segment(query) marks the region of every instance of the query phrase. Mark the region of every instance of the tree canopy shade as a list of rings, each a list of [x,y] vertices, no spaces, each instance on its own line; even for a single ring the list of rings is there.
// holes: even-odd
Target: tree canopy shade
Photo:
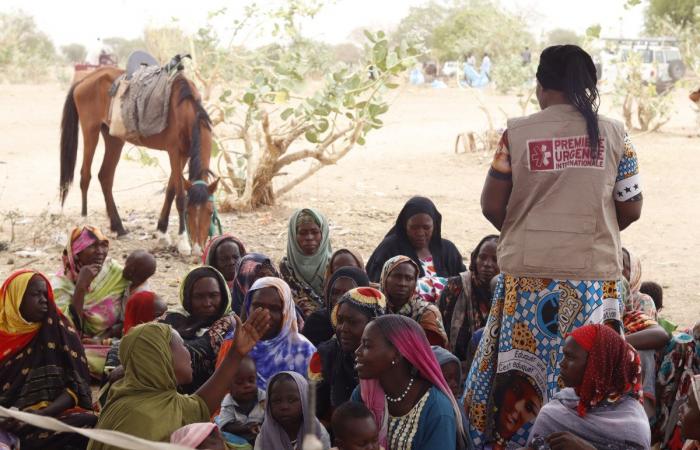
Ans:
[[[683,27],[692,26],[697,24],[699,14],[696,8],[700,8],[700,0],[650,0],[646,13],[647,19],[647,24],[651,24],[655,18],[668,18],[674,23]]]
[[[566,45],[564,44],[582,45],[583,37],[578,35],[577,33],[572,30],[560,28],[557,28],[550,31],[547,35],[547,46],[556,45]]]
[[[70,63],[79,63],[85,61],[87,55],[87,51],[84,45],[73,43],[71,44],[65,45],[60,48],[62,54],[66,61]]]
[[[425,5],[411,8],[407,16],[402,20],[393,34],[394,37],[404,37],[416,40],[425,47],[427,56],[441,60],[461,60],[468,52],[478,56],[486,52],[493,60],[517,58],[525,46],[533,47],[534,40],[524,20],[516,14],[504,10],[496,3],[489,0],[458,0],[450,4],[433,0]]]
[[[0,13],[0,80],[11,81],[39,80],[48,74],[50,64],[54,62],[56,58],[55,48],[49,37],[38,29],[33,17],[22,12],[13,12],[9,13]]]

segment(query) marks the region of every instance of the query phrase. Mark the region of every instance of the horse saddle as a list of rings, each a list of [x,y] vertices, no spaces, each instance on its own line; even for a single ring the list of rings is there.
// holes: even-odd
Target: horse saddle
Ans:
[[[130,80],[139,69],[150,66],[158,66],[159,64],[157,60],[150,54],[141,50],[136,50],[129,55],[127,62],[125,73],[116,79],[113,83],[109,91],[109,96],[114,97],[117,92],[119,84],[122,80]],[[161,68],[168,73],[172,72],[173,70],[180,71],[184,69],[182,62],[185,58],[191,58],[190,54],[176,54],[169,62]]]
[[[126,68],[125,77],[127,80],[132,78],[133,74],[141,68],[145,66],[153,66],[159,64],[157,60],[151,55],[144,51],[138,50],[131,53],[128,58]]]
[[[160,66],[153,56],[143,51],[135,51],[129,56],[125,73],[114,81],[110,93],[111,99],[109,117],[110,135],[138,143],[141,137],[146,137],[157,134],[167,127],[167,123],[170,95],[172,83],[179,72],[184,69],[182,60],[190,55],[175,55],[167,64]]]
[[[137,71],[143,67],[159,65],[158,61],[150,54],[141,50],[137,50],[128,55],[125,73],[118,77],[112,84],[108,92],[110,97],[115,97],[120,83],[124,80],[130,80]]]

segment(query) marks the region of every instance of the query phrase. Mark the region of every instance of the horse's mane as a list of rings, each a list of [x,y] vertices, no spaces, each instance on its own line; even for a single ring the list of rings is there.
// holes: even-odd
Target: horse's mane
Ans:
[[[204,108],[199,98],[194,92],[190,83],[184,76],[178,75],[173,83],[173,87],[179,89],[178,105],[187,100],[191,100],[195,109],[195,119],[191,135],[190,150],[189,154],[190,158],[189,163],[189,181],[195,181],[201,179],[205,175],[202,170],[201,159],[201,136],[200,125],[204,125],[209,130],[211,130],[211,120],[207,112]]]

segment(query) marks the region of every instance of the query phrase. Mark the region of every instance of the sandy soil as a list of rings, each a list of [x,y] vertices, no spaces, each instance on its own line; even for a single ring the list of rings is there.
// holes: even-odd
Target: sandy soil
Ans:
[[[454,154],[454,139],[459,132],[483,129],[487,123],[473,92],[455,89],[438,90],[406,88],[393,95],[392,106],[385,119],[385,127],[369,136],[366,146],[355,149],[335,166],[326,168],[281,199],[280,205],[253,213],[223,215],[224,228],[242,238],[249,249],[265,253],[278,260],[286,249],[286,220],[294,208],[312,205],[331,218],[333,248],[349,247],[357,250],[366,258],[388,230],[405,200],[416,193],[432,197],[442,212],[444,235],[455,242],[466,257],[482,236],[495,231],[480,213],[479,196],[488,165],[488,154]],[[0,88],[0,210],[3,220],[0,226],[0,279],[18,267],[32,267],[52,273],[60,266],[60,254],[68,228],[86,222],[109,228],[97,176],[102,156],[101,146],[95,159],[89,197],[89,218],[81,219],[78,178],[62,212],[58,199],[59,141],[60,114],[66,90],[60,85],[13,85]],[[700,241],[695,233],[700,220],[697,197],[700,185],[695,169],[700,166],[700,144],[694,111],[684,92],[676,95],[674,117],[661,133],[639,135],[633,138],[638,150],[643,178],[645,201],[642,219],[623,232],[623,243],[642,257],[644,279],[658,281],[665,287],[665,316],[687,326],[700,318]],[[135,247],[154,248],[152,234],[162,202],[162,191],[169,167],[164,152],[149,152],[160,159],[163,169],[124,159],[120,164],[115,185],[115,198],[126,226],[131,232],[126,239],[112,241],[111,255],[121,261]],[[170,303],[177,303],[177,284],[193,261],[179,258],[173,249],[157,251],[159,267],[153,283]],[[499,127],[504,125],[504,114],[519,115],[516,97],[486,93],[483,97]],[[9,211],[19,214],[14,227],[15,239],[6,250],[12,229]],[[610,98],[603,98],[603,111],[617,117]],[[21,258],[16,252],[24,250],[37,253]],[[171,219],[171,234],[177,224],[174,210]]]

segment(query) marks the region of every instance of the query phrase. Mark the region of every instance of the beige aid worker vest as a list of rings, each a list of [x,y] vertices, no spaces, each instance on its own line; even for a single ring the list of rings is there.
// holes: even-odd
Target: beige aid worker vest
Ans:
[[[516,276],[579,280],[616,280],[621,277],[622,265],[620,235],[613,195],[620,160],[624,152],[624,126],[619,122],[600,116],[601,153],[596,161],[591,158],[585,119],[572,105],[555,105],[529,116],[509,120],[507,131],[511,159],[513,188],[510,196],[498,246],[498,263],[503,272]]]

